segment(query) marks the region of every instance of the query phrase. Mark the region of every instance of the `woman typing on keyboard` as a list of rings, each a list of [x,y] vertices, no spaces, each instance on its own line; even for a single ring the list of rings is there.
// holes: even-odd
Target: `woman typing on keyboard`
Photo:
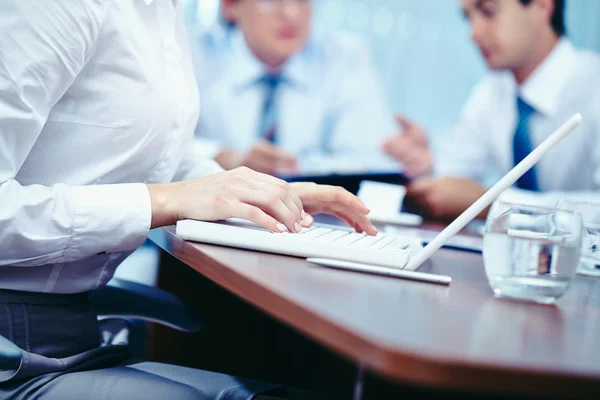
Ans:
[[[192,143],[199,107],[179,0],[2,0],[0,10],[0,180],[0,335],[23,350],[23,362],[13,371],[0,370],[0,398],[79,399],[150,399],[217,398],[224,389],[238,398],[249,398],[274,386],[236,379],[225,375],[153,363],[135,364],[109,346],[102,347],[96,316],[84,293],[109,282],[118,264],[143,242],[151,228],[173,224],[180,219],[217,220],[232,217],[247,219],[272,230],[298,232],[302,226],[311,226],[313,213],[326,212],[342,218],[358,231],[377,233],[367,218],[368,210],[356,197],[338,188],[302,183],[290,185],[283,181],[245,168],[224,172],[212,161],[199,158]]]
[[[277,232],[299,232],[302,228],[311,226],[313,222],[312,214],[323,213],[334,215],[344,220],[359,232],[375,235],[377,231],[366,215],[370,212],[359,199],[342,188],[305,182],[291,183],[254,171],[245,167],[241,167],[230,171],[216,173],[201,178],[175,183],[146,185],[149,193],[152,207],[152,220],[151,227],[170,225],[180,220],[189,219],[212,221],[235,217],[245,219]]]

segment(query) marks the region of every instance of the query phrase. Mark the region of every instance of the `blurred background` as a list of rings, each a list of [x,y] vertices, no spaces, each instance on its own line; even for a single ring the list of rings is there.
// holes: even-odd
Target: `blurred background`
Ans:
[[[485,67],[475,48],[470,41],[468,27],[461,13],[458,0],[314,0],[314,21],[316,30],[342,29],[359,34],[369,42],[374,60],[382,78],[392,110],[413,119],[423,126],[429,134],[434,147],[443,136],[447,134],[455,122],[462,104],[466,99],[472,87],[483,75]],[[600,0],[568,0],[566,12],[568,37],[578,46],[600,52]],[[218,16],[219,0],[183,0],[188,25],[197,24],[203,26],[211,25]]]

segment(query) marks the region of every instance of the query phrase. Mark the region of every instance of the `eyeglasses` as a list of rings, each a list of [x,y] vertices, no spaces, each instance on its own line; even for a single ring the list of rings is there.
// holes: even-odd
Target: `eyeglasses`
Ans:
[[[282,11],[287,8],[293,6],[300,7],[308,5],[312,0],[258,0],[258,3],[261,10],[265,12],[269,12]]]

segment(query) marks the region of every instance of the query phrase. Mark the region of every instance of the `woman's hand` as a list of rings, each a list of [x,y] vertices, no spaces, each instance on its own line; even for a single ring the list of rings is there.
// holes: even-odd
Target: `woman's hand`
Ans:
[[[148,184],[152,206],[152,227],[169,225],[183,219],[193,219],[207,221],[212,221],[236,217],[248,220],[276,232],[297,232],[301,230],[300,224],[308,224],[312,219],[304,211],[301,199],[288,183],[280,179],[254,171],[244,166],[233,170],[219,173],[192,180],[166,184]]]
[[[236,217],[248,220],[276,232],[299,232],[302,226],[307,227],[311,226],[314,220],[310,214],[327,213],[341,218],[358,231],[374,235],[378,233],[367,217],[369,211],[359,199],[342,188],[311,183],[296,183],[290,184],[280,179],[254,171],[243,166],[230,171],[223,172],[192,180],[165,184],[148,184],[152,206],[152,228],[160,226],[170,225],[182,219],[193,219],[207,221],[212,221]]]
[[[294,191],[301,199],[309,218],[302,222],[302,226],[310,226],[313,222],[310,214],[324,213],[333,215],[345,221],[358,232],[365,232],[371,235],[377,235],[377,230],[370,221],[367,216],[370,211],[357,197],[340,187],[321,185],[305,182],[299,182],[290,184]]]

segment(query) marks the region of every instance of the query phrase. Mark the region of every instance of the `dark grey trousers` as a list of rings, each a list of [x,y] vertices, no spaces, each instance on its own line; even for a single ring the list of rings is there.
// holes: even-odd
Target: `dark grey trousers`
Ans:
[[[266,383],[233,377],[228,375],[165,364],[130,361],[126,344],[100,346],[102,340],[98,321],[92,305],[85,295],[67,296],[42,296],[38,298],[34,295],[12,297],[0,290],[0,334],[19,346],[25,353],[20,367],[14,371],[0,371],[0,399],[82,400],[113,399],[117,400],[192,399],[246,400],[278,386]]]

